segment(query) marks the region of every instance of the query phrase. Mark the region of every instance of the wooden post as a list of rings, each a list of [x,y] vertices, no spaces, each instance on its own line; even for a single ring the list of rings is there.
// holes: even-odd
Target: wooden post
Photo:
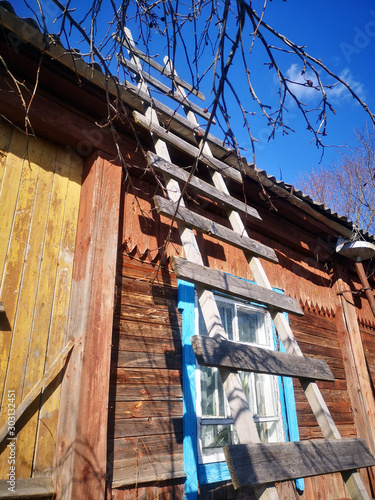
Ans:
[[[119,222],[120,193],[122,172],[120,167],[108,161],[96,152],[86,160],[79,213],[68,330],[66,341],[73,340],[75,344],[62,384],[56,451],[56,466],[55,475],[57,498],[67,500],[83,499],[88,500],[104,499],[106,484],[107,436],[108,395],[116,266]]]
[[[375,453],[375,404],[368,372],[366,365],[366,361],[358,323],[356,310],[353,298],[346,280],[343,279],[344,275],[343,271],[337,265],[336,270],[337,279],[334,288],[338,296],[338,313],[337,315],[339,339],[344,359],[346,359],[345,367],[348,391],[352,404],[354,419],[358,437],[364,438],[373,454]],[[375,487],[374,468],[371,469],[370,478],[373,490]]]

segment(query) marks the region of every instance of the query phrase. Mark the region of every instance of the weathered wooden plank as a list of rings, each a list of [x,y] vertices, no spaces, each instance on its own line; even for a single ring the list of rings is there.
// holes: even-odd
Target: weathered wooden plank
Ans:
[[[280,352],[263,349],[257,347],[230,341],[219,337],[209,337],[196,335],[192,337],[192,346],[199,364],[209,366],[222,367],[244,371],[251,371],[292,377],[335,381],[332,373],[327,364],[323,360],[290,355]]]
[[[167,387],[169,385],[178,385],[181,380],[181,371],[179,370],[152,369],[142,368],[135,369],[123,368],[113,369],[113,372],[116,373],[116,377],[117,383],[142,385],[146,387],[155,385]]]
[[[232,445],[224,447],[224,451],[231,476],[235,489],[243,486],[270,483],[298,478],[351,470],[375,465],[375,459],[369,451],[363,439],[346,439],[344,440],[323,440],[295,442],[245,445]]]
[[[162,140],[169,144],[170,144],[191,157],[195,158],[199,158],[199,160],[212,168],[221,172],[226,177],[238,183],[242,184],[243,180],[240,171],[235,169],[229,165],[213,157],[209,157],[203,153],[196,147],[175,135],[138,112],[134,110],[133,115],[135,122]]]
[[[126,383],[124,384],[120,383],[110,386],[109,391],[109,399],[110,403],[117,401],[129,401],[152,400],[166,401],[169,400],[182,400],[182,390],[181,383],[177,383],[164,386],[160,385],[156,385],[137,384],[133,385]]]
[[[29,499],[37,498],[45,500],[55,498],[55,490],[51,478],[38,478],[22,479],[16,478],[15,483],[14,490],[9,490],[10,485],[8,480],[0,480],[0,499],[12,499],[19,500],[28,498]]]
[[[106,159],[99,152],[86,159],[85,172],[79,211],[75,258],[67,337],[77,342],[62,383],[61,398],[56,451],[56,473],[59,478],[57,485],[58,495],[60,499],[81,498],[99,498],[104,495],[106,480],[106,458],[108,409],[108,395],[116,265],[119,222],[120,196],[122,172],[121,167]],[[82,422],[90,422],[90,425],[82,425]]]
[[[207,234],[221,241],[223,241],[252,254],[263,258],[272,262],[278,262],[275,251],[271,248],[250,238],[246,235],[241,235],[205,217],[195,213],[183,207],[178,207],[178,211],[176,204],[159,196],[154,196],[154,202],[158,212],[162,215],[173,218],[189,227],[193,228],[202,233]]]
[[[47,371],[64,346],[64,339],[67,327],[69,315],[69,307],[76,235],[79,203],[82,179],[82,158],[67,153],[66,149],[59,148],[57,156],[56,175],[60,177],[66,178],[66,189],[62,196],[64,211],[61,227],[58,260],[57,264],[53,306],[51,314],[50,329],[45,365]],[[33,475],[43,475],[52,474],[54,459],[56,433],[59,409],[62,373],[60,373],[50,386],[50,390],[42,393],[39,412],[36,448],[33,460]]]
[[[177,277],[223,293],[269,306],[277,310],[285,311],[294,314],[301,315],[303,314],[297,300],[285,295],[280,294],[236,277],[227,274],[221,271],[216,270],[190,262],[188,260],[178,257],[172,257],[171,261],[173,269]]]
[[[59,244],[62,222],[63,206],[61,192],[64,180],[56,176],[57,147],[53,143],[44,142],[40,173],[37,185],[35,203],[31,224],[29,241],[30,249],[30,263],[26,262],[26,268],[23,274],[24,286],[21,290],[23,307],[28,307],[28,301],[31,297],[34,302],[32,313],[29,318],[29,339],[27,345],[25,377],[22,383],[22,397],[23,399],[43,374],[48,343],[51,314],[53,303],[53,292],[55,285]],[[19,467],[19,473],[21,477],[27,477],[31,474],[34,453],[35,439],[38,422],[38,413],[35,413],[29,420],[27,425],[19,433],[17,437],[17,445],[22,451],[23,458]],[[22,334],[22,330],[28,326],[19,323],[17,326]],[[29,296],[28,290],[34,294]],[[16,371],[20,368],[15,366]]]
[[[191,110],[195,112],[198,115],[207,120],[211,117],[209,113],[186,98],[183,98],[169,87],[158,80],[145,71],[138,69],[136,65],[126,59],[121,55],[117,55],[117,59],[119,63],[126,67],[135,73],[140,75],[146,82],[150,84],[158,90],[162,92],[167,96]],[[216,124],[216,122],[213,118],[212,123]]]
[[[49,384],[63,367],[65,360],[74,344],[70,340],[61,352],[56,359],[42,377],[35,385],[27,395],[22,402],[17,408],[14,415],[15,424],[18,420],[32,403],[35,399]],[[7,435],[8,433],[8,424],[4,424],[6,425],[0,429],[0,444]]]
[[[183,427],[182,416],[171,418],[168,415],[163,417],[152,417],[132,419],[122,419],[110,420],[108,428],[109,438],[113,437],[114,438],[143,436],[154,435],[169,434],[182,433]]]
[[[167,455],[181,453],[183,452],[183,432],[175,433],[159,434],[157,431],[154,435],[144,436],[142,432],[139,436],[128,436],[117,439],[111,439],[108,443],[108,462],[111,464],[116,461],[121,460],[121,458],[129,458],[138,451],[142,452],[147,451],[151,457],[155,455]]]
[[[183,453],[178,453],[174,454],[157,456],[158,455],[149,456],[147,452],[142,448],[140,443],[140,451],[142,451],[142,456],[137,456],[124,460],[114,462],[113,471],[112,488],[142,483],[159,481],[176,478],[182,478],[186,476],[183,463]]]
[[[181,369],[182,363],[182,353],[176,353],[175,351],[171,351],[163,353],[119,351],[112,354],[112,358],[118,367],[129,368],[149,368],[168,369],[177,370]]]
[[[109,413],[112,418],[113,415],[115,419],[120,418],[118,419],[126,418],[131,419],[149,417],[161,417],[165,416],[172,417],[178,417],[182,415],[182,401],[134,401],[129,402],[117,402],[109,406]]]
[[[147,55],[135,46],[132,42],[131,37],[119,37],[116,33],[112,36],[115,40],[123,45],[135,55],[144,61],[163,75],[169,78],[175,83],[181,86],[199,98],[204,101],[205,97],[203,93],[198,90],[190,85],[190,84],[169,71],[166,67],[158,63],[151,57]]]
[[[0,346],[0,380],[4,382],[7,377],[11,346],[14,333],[13,331],[19,297],[18,293],[13,292],[19,289],[22,277],[23,259],[19,257],[24,255],[21,249],[25,250],[29,224],[23,227],[22,220],[30,222],[30,205],[28,210],[24,202],[26,197],[20,202],[18,198],[19,186],[22,181],[22,176],[26,177],[26,184],[32,187],[32,179],[35,179],[35,171],[39,168],[35,165],[33,172],[25,172],[23,156],[25,152],[26,144],[25,136],[14,128],[10,137],[10,144],[5,144],[7,133],[2,139],[1,147],[5,150],[9,148],[9,153],[3,158],[1,154],[1,167],[3,171],[0,198],[0,280],[1,298],[7,314],[0,316],[0,331],[2,340]],[[5,457],[0,457],[0,471],[8,469]],[[6,412],[0,418],[0,422],[6,422]],[[1,394],[6,394],[7,387],[3,385]],[[17,405],[21,399],[21,394],[17,394]],[[35,157],[32,153],[30,161],[34,162]],[[8,389],[15,390],[14,385]],[[0,131],[4,125],[2,121]],[[19,364],[18,370],[23,365]]]
[[[190,177],[189,173],[177,166],[161,158],[157,155],[149,151],[147,155],[150,165],[158,171],[172,178],[185,184],[185,183],[189,182],[189,187],[198,193],[209,197],[223,206],[234,210],[251,218],[259,220],[261,219],[257,210],[228,194],[221,192],[212,185],[202,180],[195,176]]]

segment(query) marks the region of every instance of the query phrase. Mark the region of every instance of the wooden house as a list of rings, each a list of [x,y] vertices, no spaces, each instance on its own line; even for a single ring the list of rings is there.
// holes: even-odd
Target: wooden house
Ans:
[[[117,499],[219,499],[242,498],[320,499],[373,498],[375,494],[374,460],[375,444],[375,320],[372,308],[374,280],[372,259],[359,264],[336,248],[338,239],[358,240],[371,249],[373,237],[354,230],[350,222],[234,155],[211,135],[198,163],[200,129],[191,114],[176,113],[131,85],[119,85],[47,36],[42,35],[32,21],[19,18],[8,2],[0,2],[0,52],[2,57],[0,87],[0,293],[1,353],[0,357],[1,405],[0,498]],[[236,458],[236,442],[248,443],[255,428],[269,447],[255,446],[266,462],[259,466],[260,458]],[[252,358],[255,364],[240,379],[234,370]],[[221,354],[215,370],[196,363],[212,364],[215,341]],[[249,471],[268,470],[264,480],[249,478]],[[178,211],[167,197],[180,199],[180,188],[184,195]],[[216,327],[228,337],[228,341],[210,335]],[[287,441],[291,441],[292,460],[287,464]],[[230,401],[231,414],[224,397],[222,379]],[[304,482],[295,482],[303,470]],[[267,469],[268,461],[282,456]],[[242,415],[252,417],[242,424]]]

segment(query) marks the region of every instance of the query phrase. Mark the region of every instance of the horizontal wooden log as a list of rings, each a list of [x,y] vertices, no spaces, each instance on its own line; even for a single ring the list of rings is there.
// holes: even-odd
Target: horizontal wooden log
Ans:
[[[219,190],[212,185],[194,176],[190,179],[189,173],[177,166],[161,158],[157,155],[149,151],[147,154],[148,160],[154,169],[180,182],[184,183],[189,182],[189,187],[198,193],[204,196],[207,196],[214,201],[220,204],[225,208],[229,208],[238,212],[253,220],[262,220],[257,210],[235,198]]]
[[[175,351],[171,351],[163,353],[140,352],[112,351],[112,361],[117,367],[128,368],[155,368],[162,369],[181,370],[182,364],[182,354]]]
[[[232,445],[224,447],[224,452],[234,487],[251,486],[325,474],[358,469],[375,465],[375,460],[363,439],[345,439],[343,440],[323,440],[265,444],[259,443],[251,445]]]
[[[179,222],[181,222],[187,226],[205,234],[207,234],[221,241],[228,243],[249,253],[252,255],[260,257],[272,262],[278,262],[276,254],[273,249],[254,240],[245,235],[240,235],[232,230],[209,219],[193,212],[183,207],[179,207],[176,212],[176,204],[159,196],[154,196],[154,202],[159,214],[172,218]]]
[[[38,478],[18,479],[18,477],[15,481],[14,491],[10,489],[11,485],[8,480],[0,480],[0,499],[31,499],[36,498],[44,500],[55,498],[55,490],[53,486],[51,478]]]
[[[182,400],[182,389],[181,384],[170,385],[166,386],[156,385],[145,385],[137,384],[133,385],[127,384],[117,384],[110,385],[109,394],[109,400],[111,404],[121,401],[137,401],[146,400],[157,401]]]
[[[191,110],[199,116],[207,120],[210,118],[210,114],[199,106],[185,98],[175,92],[169,87],[158,80],[145,71],[140,71],[137,66],[120,55],[117,55],[118,62],[135,73],[140,75],[144,80],[158,90],[162,92],[167,96]],[[213,119],[212,123],[216,124],[216,121]]]
[[[200,152],[199,148],[196,147],[182,139],[168,130],[152,121],[137,111],[133,111],[133,115],[135,122],[167,143],[175,147],[193,158],[199,158],[199,160],[219,172],[224,176],[238,183],[242,184],[243,180],[240,171],[217,159]]]
[[[122,419],[110,420],[108,428],[108,438],[114,438],[143,436],[182,433],[183,425],[182,417],[169,418],[168,415],[164,417],[155,417],[139,418],[131,420],[132,419]]]
[[[114,488],[128,485],[139,484],[150,482],[157,482],[170,479],[187,477],[184,470],[183,457],[183,453],[177,453],[172,455],[158,456],[150,456],[146,450],[142,450],[142,456],[114,462],[113,467],[113,477],[111,486]]]
[[[293,298],[273,291],[233,276],[227,274],[221,271],[216,270],[190,262],[185,259],[173,256],[171,259],[172,268],[177,278],[181,278],[202,286],[207,289],[215,290],[233,296],[271,307],[276,310],[284,311],[301,316],[303,313],[297,300]]]
[[[130,419],[150,417],[178,417],[182,415],[182,401],[138,401],[134,402],[118,402],[114,403],[109,406],[109,417],[116,419],[128,418]]]
[[[326,380],[335,381],[332,373],[326,362],[319,359],[307,358],[269,350],[256,347],[246,344],[230,341],[220,337],[209,337],[196,335],[192,337],[192,346],[198,362],[200,365],[222,367],[244,371],[248,371],[293,377],[298,378],[306,378],[316,380]]]
[[[130,40],[124,37],[119,37],[117,34],[112,35],[115,40],[123,45],[135,55],[162,74],[171,79],[172,81],[181,86],[205,102],[205,98],[204,94],[176,75],[172,73],[164,66],[158,63],[151,57],[147,55],[140,50],[132,44]]]

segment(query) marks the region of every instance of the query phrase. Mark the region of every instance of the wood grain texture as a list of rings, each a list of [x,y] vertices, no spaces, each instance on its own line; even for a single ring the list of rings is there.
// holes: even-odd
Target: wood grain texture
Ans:
[[[290,355],[280,352],[263,349],[245,344],[230,341],[220,338],[213,338],[196,335],[192,337],[192,344],[195,355],[199,364],[208,366],[223,367],[244,371],[248,371],[308,379],[335,381],[332,373],[327,364],[322,360]]]
[[[182,207],[177,208],[177,205],[159,196],[154,196],[154,202],[159,214],[172,218],[198,231],[211,236],[218,240],[223,241],[252,254],[263,258],[272,262],[279,262],[273,249],[254,240],[245,235],[240,235],[229,229],[207,218]]]
[[[375,459],[368,449],[363,439],[348,439],[346,440],[324,440],[266,444],[240,445],[232,445],[224,447],[224,451],[233,483],[236,488],[243,486],[262,484],[336,472],[348,471],[374,465]]]
[[[156,171],[165,174],[174,179],[184,184],[188,183],[188,187],[198,193],[204,196],[208,196],[222,206],[232,208],[242,214],[246,215],[252,220],[261,220],[259,214],[255,209],[230,195],[219,191],[213,185],[194,176],[190,177],[189,173],[181,168],[149,151],[147,154],[148,161]]]
[[[161,82],[152,76],[148,72],[142,71],[135,65],[119,54],[117,57],[118,62],[135,73],[142,76],[143,79],[157,89],[172,99],[181,104],[185,107],[192,110],[196,113],[203,118],[207,120],[211,117],[210,113],[194,103],[190,101],[186,98],[183,98],[171,88]],[[211,123],[216,124],[214,117]],[[129,86],[129,81],[125,83]]]
[[[59,418],[57,444],[57,489],[61,499],[72,498],[83,498],[95,500],[104,495],[106,479],[107,422],[108,395],[116,265],[118,236],[121,177],[122,173],[120,167],[108,161],[98,153],[86,160],[85,171],[78,221],[76,248],[76,258],[73,273],[71,304],[67,338],[74,340],[77,346],[73,351],[62,385],[61,398],[61,407],[64,411],[60,412]]]
[[[172,257],[171,261],[172,267],[177,277],[178,277],[210,289],[218,291],[244,299],[253,301],[257,303],[266,305],[276,309],[298,315],[303,314],[297,300],[292,298],[267,289],[249,282],[222,272],[192,263],[185,259],[178,257]]]
[[[19,500],[28,498],[29,499],[52,500],[55,496],[55,490],[53,486],[51,478],[31,478],[29,479],[16,479],[15,491],[9,491],[9,483],[5,480],[0,480],[0,499],[12,499]]]
[[[200,153],[198,148],[187,142],[171,132],[169,132],[161,126],[150,120],[135,110],[133,116],[136,123],[147,129],[150,133],[154,134],[160,139],[168,144],[173,146],[192,157],[197,158],[204,163],[216,170],[218,170],[226,177],[238,183],[242,183],[242,177],[240,172],[229,165],[213,157],[209,157]]]
[[[76,218],[72,213],[78,208],[82,166],[80,160],[72,164],[66,151],[42,139],[27,138],[16,130],[11,133],[6,156],[6,169],[14,170],[11,177],[6,171],[2,179],[2,194],[7,193],[8,206],[3,205],[6,215],[5,219],[12,218],[8,240],[4,242],[5,235],[0,228],[0,248],[5,251],[2,275],[1,292],[6,308],[5,314],[0,318],[0,329],[4,329],[0,366],[6,369],[6,376],[0,375],[3,385],[3,409],[6,404],[7,390],[14,390],[18,408],[30,391],[48,370],[62,348],[65,330],[61,322],[57,325],[59,315],[66,321],[70,295],[70,286],[76,229]],[[42,398],[38,396],[20,418],[17,438],[18,476],[29,477],[36,469],[46,475],[52,475],[57,419],[59,404],[58,390],[59,382],[57,378],[47,387]],[[5,462],[7,454],[2,454],[0,460],[0,473],[3,478],[9,467]],[[73,182],[75,189],[69,192],[69,203],[71,209],[67,210],[67,186]],[[10,352],[7,344],[9,338],[12,339]],[[17,184],[14,177],[18,171],[19,175]],[[9,197],[14,199],[16,204],[9,203]],[[63,286],[57,289],[59,278]],[[6,200],[0,194],[0,203]],[[26,145],[28,154],[24,160]],[[69,231],[64,231],[64,226],[69,227]],[[68,266],[63,265],[64,261],[69,262]],[[0,131],[5,126],[1,122]],[[64,310],[58,309],[58,303]],[[41,434],[39,426],[43,426]]]

